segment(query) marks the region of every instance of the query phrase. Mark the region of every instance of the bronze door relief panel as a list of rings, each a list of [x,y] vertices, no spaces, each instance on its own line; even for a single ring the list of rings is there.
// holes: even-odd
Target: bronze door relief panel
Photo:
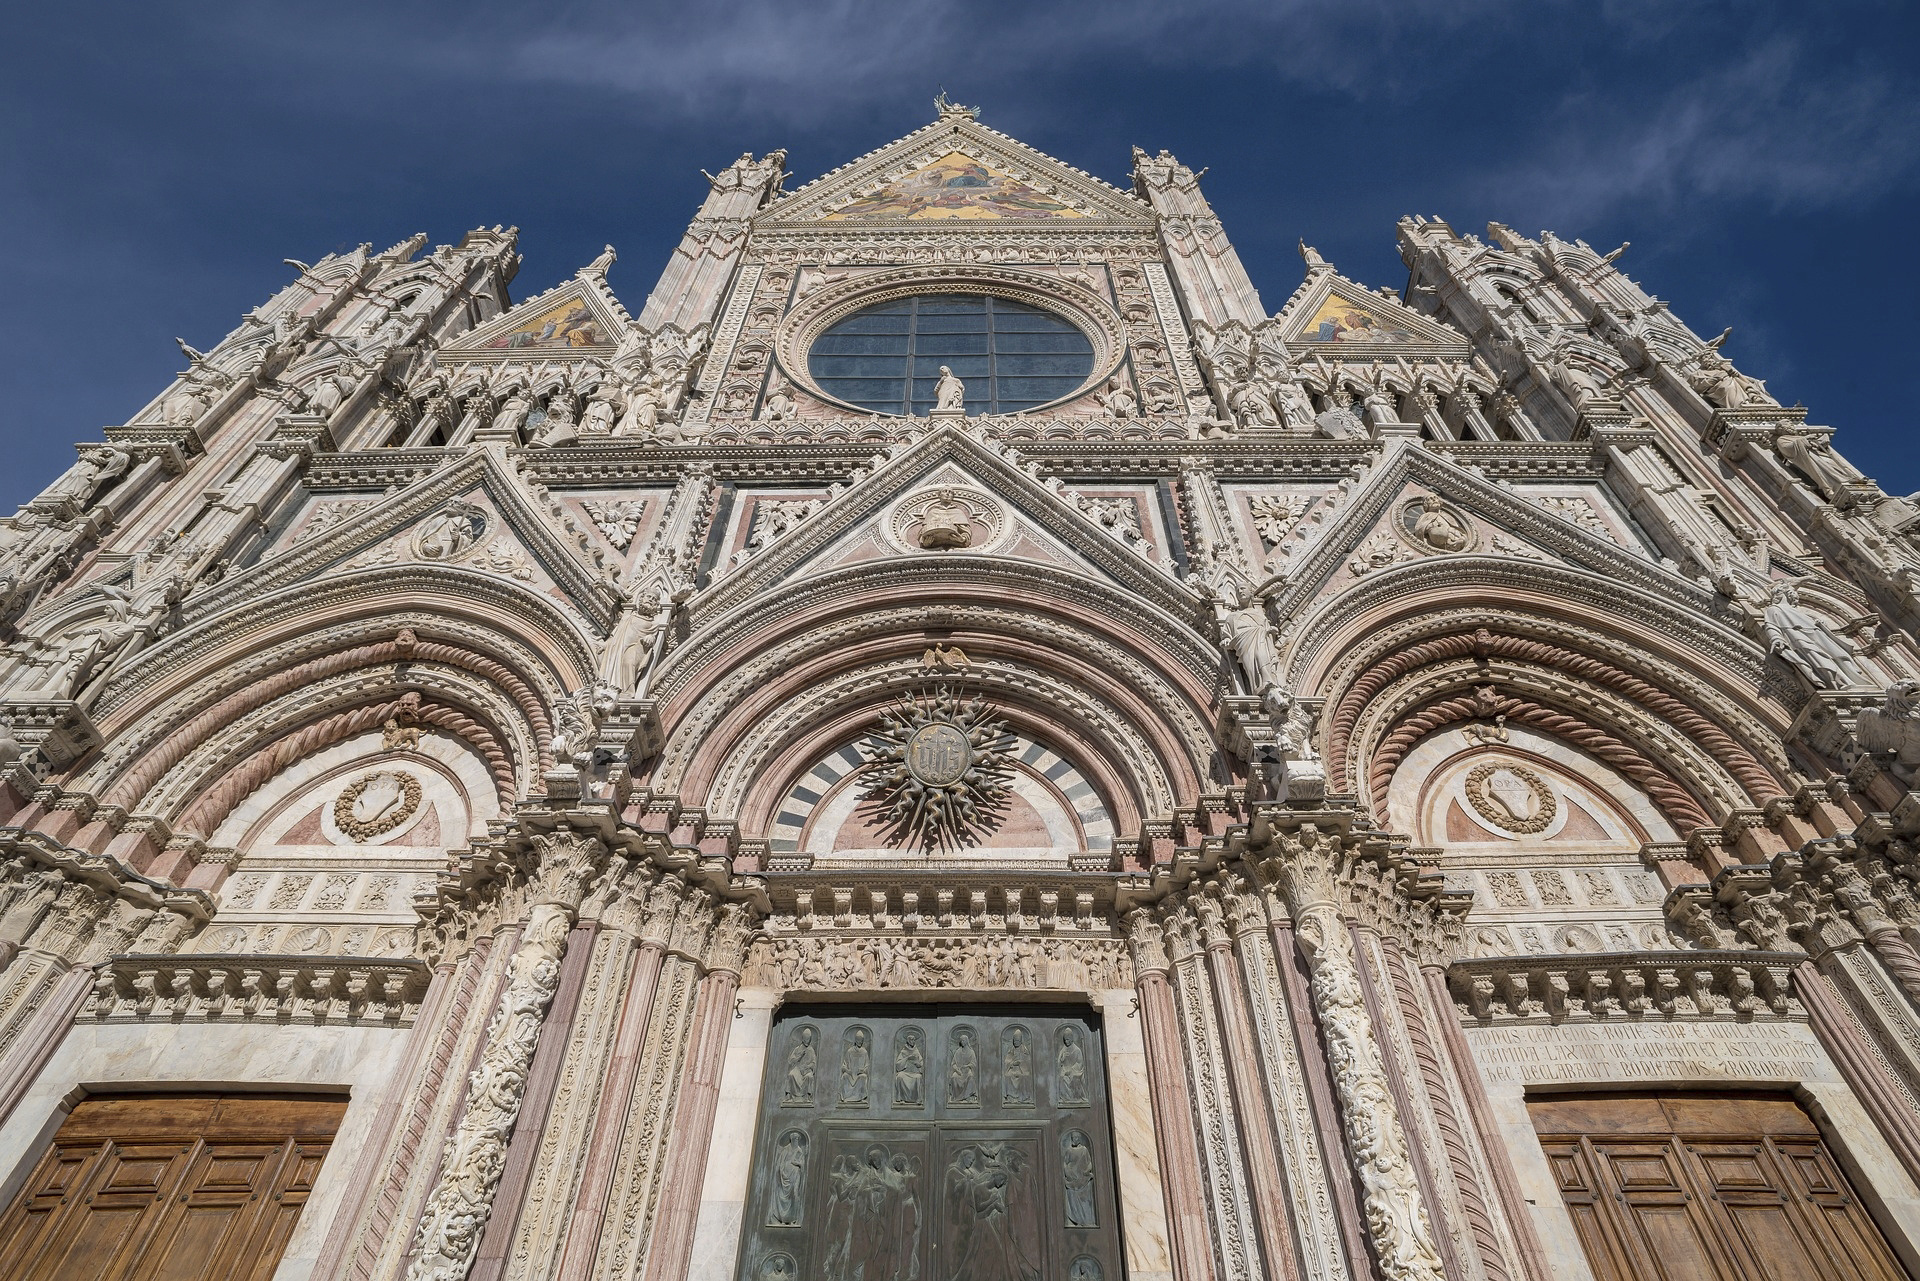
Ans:
[[[798,1007],[780,1017],[772,1032],[739,1275],[747,1281],[1121,1281],[1119,1226],[1103,1055],[1097,1021],[1069,1007],[910,1006]]]

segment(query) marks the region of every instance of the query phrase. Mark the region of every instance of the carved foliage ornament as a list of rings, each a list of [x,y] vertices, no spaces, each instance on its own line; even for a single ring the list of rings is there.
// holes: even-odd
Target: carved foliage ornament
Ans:
[[[1010,752],[1015,740],[1002,721],[993,718],[982,698],[966,701],[960,692],[944,686],[909,698],[902,706],[882,716],[880,726],[862,746],[872,769],[865,789],[866,803],[882,826],[887,843],[925,850],[956,849],[995,829],[1003,817],[1011,778]]]
[[[421,783],[411,775],[395,771],[380,771],[365,775],[347,786],[335,799],[333,810],[334,823],[342,833],[357,842],[367,841],[393,831],[408,821],[418,809],[422,798]]]
[[[1535,834],[1547,830],[1557,815],[1558,802],[1552,789],[1540,775],[1517,763],[1498,761],[1475,766],[1466,777],[1464,789],[1468,800],[1480,817],[1500,829],[1519,835]]]

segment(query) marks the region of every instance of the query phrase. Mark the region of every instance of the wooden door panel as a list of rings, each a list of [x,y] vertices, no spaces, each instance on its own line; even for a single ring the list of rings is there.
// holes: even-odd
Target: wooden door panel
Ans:
[[[1906,1276],[1880,1233],[1859,1204],[1808,1115],[1791,1099],[1762,1096],[1678,1095],[1544,1100],[1529,1105],[1565,1203],[1600,1281],[1720,1279],[1727,1281],[1902,1281]]]
[[[248,1096],[129,1096],[86,1100],[77,1105],[11,1207],[0,1215],[0,1281],[225,1281],[241,1277],[267,1279],[276,1268],[346,1105],[340,1099],[265,1099]]]

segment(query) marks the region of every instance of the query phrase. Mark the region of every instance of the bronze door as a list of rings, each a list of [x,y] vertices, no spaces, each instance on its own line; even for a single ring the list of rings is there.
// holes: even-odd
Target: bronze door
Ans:
[[[1902,1281],[1908,1276],[1854,1193],[1812,1122],[1798,1104],[1785,1097],[1673,1093],[1669,1095],[1560,1098],[1531,1102],[1528,1108],[1598,1281]]]
[[[1066,1007],[884,1006],[880,1007],[799,1007],[776,1021],[770,1040],[739,1275],[748,1281],[1122,1281],[1118,1217],[1103,1051],[1097,1022]]]
[[[342,1100],[198,1095],[92,1098],[77,1104],[11,1206],[0,1217],[0,1281],[267,1281],[277,1266],[346,1106]]]

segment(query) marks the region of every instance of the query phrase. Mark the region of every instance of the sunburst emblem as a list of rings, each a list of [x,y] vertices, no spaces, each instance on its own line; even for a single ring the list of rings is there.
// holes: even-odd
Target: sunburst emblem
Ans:
[[[956,849],[992,831],[1003,818],[1010,795],[1012,734],[981,698],[965,699],[962,693],[944,686],[910,696],[902,705],[882,715],[880,725],[862,746],[872,770],[864,795],[889,844],[916,847],[927,852]]]

